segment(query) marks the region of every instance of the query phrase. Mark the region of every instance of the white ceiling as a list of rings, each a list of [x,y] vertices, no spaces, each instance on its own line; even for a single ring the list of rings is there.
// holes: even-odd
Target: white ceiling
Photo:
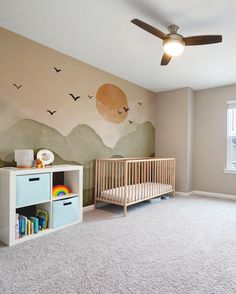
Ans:
[[[0,0],[0,26],[8,29],[90,64],[156,92],[184,87],[190,87],[194,89],[200,89],[236,83],[236,39],[235,35],[236,21],[236,0],[217,1],[213,0],[145,0],[37,0]],[[190,47],[185,48],[185,52],[180,57],[176,58],[166,67],[161,67],[160,62],[162,54],[162,44],[161,40],[135,26],[129,21],[134,18],[138,18],[166,32],[168,24],[175,23],[180,27],[180,33],[186,36],[206,34],[223,34],[223,43],[214,45]]]

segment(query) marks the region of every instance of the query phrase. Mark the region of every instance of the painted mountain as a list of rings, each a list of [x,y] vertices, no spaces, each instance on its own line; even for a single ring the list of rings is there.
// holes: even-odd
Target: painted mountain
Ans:
[[[150,156],[154,154],[155,150],[155,130],[153,126],[150,122],[146,122],[138,126],[135,131],[120,139],[113,149],[105,146],[102,140],[93,129],[85,125],[78,125],[66,136],[64,136],[56,130],[48,126],[29,119],[24,119],[19,121],[7,130],[0,133],[0,167],[5,166],[14,165],[14,150],[19,149],[31,149],[38,150],[44,148],[48,149],[54,152],[55,156],[55,160],[54,164],[61,164],[65,163],[76,164],[82,164],[84,167],[84,206],[88,205],[93,203],[94,171],[94,159],[101,157],[125,157]]]

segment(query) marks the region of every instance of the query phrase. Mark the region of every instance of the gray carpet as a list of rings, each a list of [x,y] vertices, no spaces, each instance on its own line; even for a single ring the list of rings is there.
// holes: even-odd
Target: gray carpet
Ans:
[[[177,198],[158,202],[152,201],[137,205],[129,209],[127,218],[123,218],[123,209],[111,206],[86,213],[84,223],[32,241],[26,242],[10,248],[0,245],[0,293],[41,293],[84,293],[145,293],[182,294],[217,293],[228,294],[236,292],[236,202],[231,201],[194,197],[189,198]]]

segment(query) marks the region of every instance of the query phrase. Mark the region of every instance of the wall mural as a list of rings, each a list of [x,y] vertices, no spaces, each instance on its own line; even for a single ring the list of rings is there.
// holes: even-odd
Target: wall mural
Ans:
[[[110,84],[103,84],[98,90],[96,96],[96,105],[99,112],[107,121],[114,123],[120,123],[124,121],[127,117],[129,109],[128,106],[128,102],[125,93],[118,87],[114,85]]]
[[[0,33],[1,44],[0,51],[0,72],[1,76],[0,85],[0,166],[14,166],[14,149],[32,149],[36,152],[40,149],[45,148],[51,150],[55,155],[55,164],[67,163],[84,165],[84,205],[93,204],[94,172],[94,159],[100,157],[116,157],[153,156],[155,151],[155,130],[153,126],[155,122],[155,95],[149,91],[56,51],[1,28]]]

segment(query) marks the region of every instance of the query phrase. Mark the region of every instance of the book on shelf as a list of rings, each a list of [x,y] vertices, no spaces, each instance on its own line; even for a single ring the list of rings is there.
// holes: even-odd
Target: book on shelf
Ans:
[[[32,222],[34,226],[33,225],[34,233],[38,233],[38,230],[39,222],[38,218],[35,217],[31,217],[29,218],[31,222]]]
[[[20,214],[16,213],[15,226],[15,234],[17,240],[19,237],[19,215]]]
[[[27,217],[27,235],[31,235],[31,222]]]
[[[22,215],[20,215],[17,213],[16,212],[15,223],[15,239],[17,239],[33,234],[37,234],[39,230],[43,230],[47,228],[47,221],[45,217],[43,216],[36,217],[32,217],[32,216],[28,218]]]
[[[27,235],[27,218],[25,216],[21,215],[20,214],[19,221],[19,233],[20,237],[25,237],[23,236]]]

